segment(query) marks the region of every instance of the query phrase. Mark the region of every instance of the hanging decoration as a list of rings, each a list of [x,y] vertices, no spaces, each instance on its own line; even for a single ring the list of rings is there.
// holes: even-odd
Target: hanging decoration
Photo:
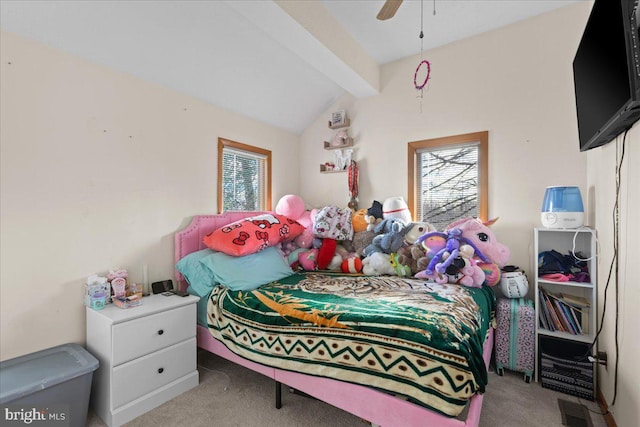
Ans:
[[[416,69],[414,76],[414,85],[416,89],[422,91],[426,85],[430,77],[431,68],[430,65],[429,61],[425,60],[422,60]],[[418,83],[417,79],[418,73],[418,72],[423,65],[427,66],[426,67],[426,76],[422,82],[423,83]],[[422,94],[419,96],[422,97]]]
[[[358,193],[359,191],[358,186],[359,174],[358,167],[356,161],[352,160],[351,161],[347,169],[348,177],[348,185],[350,197],[350,200],[347,206],[355,212],[358,208]]]
[[[424,58],[424,49],[423,44],[424,34],[423,29],[424,19],[424,15],[423,6],[424,0],[421,0],[421,22],[419,38],[420,38],[421,58],[420,62],[417,67],[414,74],[414,87],[421,93],[417,96],[420,100],[420,113],[422,113],[422,101],[424,94],[424,89],[427,85],[430,79],[431,69],[431,65],[429,61]],[[418,75],[422,67],[426,73],[424,78],[418,78]],[[435,0],[433,0],[433,15],[435,16],[436,12],[435,5]]]

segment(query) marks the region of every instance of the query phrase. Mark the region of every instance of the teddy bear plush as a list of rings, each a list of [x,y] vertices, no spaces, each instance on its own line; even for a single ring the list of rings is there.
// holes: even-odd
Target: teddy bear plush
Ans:
[[[356,253],[359,256],[363,256],[364,249],[372,244],[373,240],[376,235],[373,230],[366,230],[354,233],[353,241],[352,239],[351,244],[352,251]]]
[[[428,264],[428,259],[424,250],[421,245],[412,245],[404,246],[398,249],[397,254],[397,260],[398,264],[406,266],[411,270],[412,275],[414,275],[420,271],[424,270]]]

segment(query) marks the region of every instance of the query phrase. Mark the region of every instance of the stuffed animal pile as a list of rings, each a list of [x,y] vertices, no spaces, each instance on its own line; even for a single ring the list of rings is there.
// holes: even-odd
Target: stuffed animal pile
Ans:
[[[382,203],[374,201],[369,209],[352,210],[335,206],[326,206],[319,210],[305,210],[303,201],[298,196],[287,195],[276,205],[276,212],[296,220],[305,226],[305,231],[293,241],[282,245],[281,249],[287,257],[292,268],[309,271],[326,270],[352,274],[379,275],[396,275],[402,277],[415,277],[439,283],[454,283],[469,287],[494,286],[499,283],[501,268],[508,262],[510,254],[509,248],[499,242],[490,227],[496,220],[484,222],[475,218],[462,218],[450,224],[440,232],[427,222],[413,222],[406,204],[401,197],[390,197]]]

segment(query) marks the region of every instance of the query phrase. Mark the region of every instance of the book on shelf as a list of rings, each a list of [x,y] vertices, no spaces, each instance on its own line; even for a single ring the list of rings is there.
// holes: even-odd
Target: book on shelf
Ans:
[[[543,300],[541,293],[538,297],[539,299],[538,304],[539,310],[539,322],[543,328],[547,330],[551,330],[550,323],[548,319],[546,311],[546,307]]]
[[[539,297],[546,319],[547,329],[552,331],[556,330],[574,334],[574,335],[587,334],[589,330],[588,325],[588,319],[589,301],[582,297],[567,294],[559,294],[555,294],[543,288],[539,288]],[[568,302],[569,300],[579,303],[579,306]],[[570,299],[565,297],[569,295]]]
[[[543,299],[544,299],[545,304],[544,304],[550,319],[553,326],[553,331],[558,330],[564,332],[566,332],[560,320],[552,302],[550,297],[544,289],[540,288],[539,290]]]
[[[568,325],[569,325],[570,331],[572,334],[577,335],[580,333],[577,325],[575,322],[571,313],[571,310],[568,305],[558,302],[558,304],[563,313],[565,319]]]
[[[565,293],[561,293],[560,296],[561,299],[568,304],[578,307],[589,307],[590,303],[586,298],[579,296]]]
[[[573,328],[568,319],[564,311],[562,303],[556,299],[557,300],[553,300],[553,306],[558,316],[558,318],[562,325],[565,331],[569,333],[574,334]]]
[[[584,297],[572,294],[565,293],[561,293],[558,295],[552,295],[552,297],[557,298],[574,312],[580,321],[580,329],[582,329],[582,334],[588,334],[589,330],[588,313],[591,305],[589,300]]]
[[[581,322],[582,317],[581,313],[576,313],[577,310],[574,307],[568,306],[571,315],[574,323],[576,326],[578,334],[583,334],[583,330]]]

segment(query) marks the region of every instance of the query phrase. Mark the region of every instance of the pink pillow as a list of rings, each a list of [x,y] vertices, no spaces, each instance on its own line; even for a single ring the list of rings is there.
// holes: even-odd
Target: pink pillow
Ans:
[[[214,231],[203,238],[203,243],[211,249],[233,256],[240,256],[252,254],[281,242],[292,240],[302,233],[304,227],[296,221],[283,215],[273,214],[263,214],[257,216],[246,218],[229,224]]]

